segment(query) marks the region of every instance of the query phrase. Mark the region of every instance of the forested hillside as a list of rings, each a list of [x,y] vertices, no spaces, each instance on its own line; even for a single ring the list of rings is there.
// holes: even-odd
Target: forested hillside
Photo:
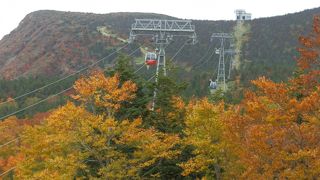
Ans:
[[[77,77],[72,87],[60,92],[68,96],[68,101],[59,107],[33,117],[21,118],[10,116],[0,122],[0,177],[4,179],[220,179],[318,179],[320,175],[320,59],[320,16],[315,16],[311,32],[307,35],[298,37],[297,60],[295,70],[286,82],[276,82],[263,76],[251,81],[253,88],[245,88],[242,99],[238,102],[229,102],[228,92],[223,93],[218,90],[204,98],[193,97],[185,100],[182,94],[186,87],[176,76],[164,76],[160,73],[157,83],[153,83],[137,72],[132,63],[132,57],[124,55],[118,56],[114,67],[107,70],[94,70],[87,74]],[[153,88],[157,89],[154,109],[150,108],[153,98]]]
[[[111,52],[115,48],[123,43],[121,40],[127,39],[130,27],[135,18],[153,18],[172,19],[174,18],[159,14],[127,13],[95,14],[51,11],[38,11],[29,14],[22,20],[18,27],[0,41],[0,71],[3,78],[13,79],[20,76],[26,76],[35,75],[48,76],[66,74],[74,71],[78,69],[83,65],[87,64],[96,60]],[[275,17],[258,19],[249,21],[250,27],[248,34],[248,40],[244,45],[242,50],[243,61],[247,62],[244,69],[249,70],[255,75],[262,74],[266,74],[275,78],[284,79],[294,63],[292,59],[296,54],[295,48],[297,44],[295,37],[306,33],[310,31],[310,26],[313,15],[319,13],[320,9],[316,8],[298,13]],[[187,47],[177,58],[180,65],[191,66],[199,60],[208,49],[210,45],[210,37],[213,32],[226,32],[231,33],[234,31],[235,21],[209,21],[195,20],[194,23],[199,40],[198,45]],[[166,49],[169,57],[173,55],[183,43],[178,39]],[[212,63],[207,70],[214,70]],[[266,72],[258,68],[267,68],[268,72]],[[218,61],[216,58],[209,61]]]
[[[175,19],[165,15],[141,13],[122,13],[100,14],[50,11],[38,11],[29,14],[22,20],[18,27],[0,41],[0,73],[1,77],[0,84],[0,115],[5,116],[20,109],[25,108],[63,90],[71,86],[74,81],[83,74],[88,73],[88,71],[77,73],[81,69],[102,58],[108,56],[97,64],[101,69],[110,69],[116,62],[115,58],[121,53],[130,54],[138,64],[142,62],[144,48],[153,46],[149,39],[141,39],[121,49],[126,43],[131,25],[135,18],[150,18]],[[229,102],[238,102],[243,96],[241,95],[244,88],[251,86],[250,81],[261,75],[268,77],[276,81],[287,80],[294,70],[295,62],[294,58],[297,54],[296,48],[298,44],[297,37],[310,31],[312,17],[320,11],[320,7],[302,12],[282,16],[258,19],[245,22],[247,28],[243,35],[244,39],[240,48],[239,62],[240,68],[232,72],[231,80],[227,81],[230,85],[228,97]],[[195,96],[202,97],[208,95],[208,80],[216,77],[217,70],[218,56],[213,53],[215,48],[219,46],[219,41],[210,42],[210,37],[213,32],[221,32],[236,33],[236,21],[214,21],[194,20],[193,23],[196,27],[199,43],[195,45],[186,45],[175,58],[175,68],[169,68],[169,75],[177,80],[186,82],[186,88],[182,93],[184,98]],[[20,117],[46,111],[64,102],[66,98],[62,97],[49,102],[45,101],[41,106],[36,106],[16,114]],[[177,38],[166,48],[167,60],[171,58],[183,44],[183,40]],[[146,80],[153,76],[155,69],[148,70],[144,68],[138,73]],[[136,49],[142,45],[141,49]]]

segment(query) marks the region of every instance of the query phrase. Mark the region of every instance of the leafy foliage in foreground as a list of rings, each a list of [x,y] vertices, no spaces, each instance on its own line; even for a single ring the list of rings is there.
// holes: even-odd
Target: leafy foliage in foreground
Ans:
[[[29,123],[19,124],[17,118],[11,117],[0,123],[0,129],[8,131],[0,139],[3,143],[21,134],[20,147],[8,146],[1,150],[0,169],[3,172],[13,166],[17,167],[13,174],[7,175],[23,179],[73,179],[77,178],[118,179],[145,179],[149,178],[178,179],[186,177],[190,178],[217,179],[262,179],[266,178],[277,179],[317,179],[320,175],[320,71],[319,67],[320,31],[320,17],[314,17],[314,32],[310,37],[300,37],[301,47],[297,49],[300,54],[296,74],[286,83],[282,82],[276,83],[264,77],[252,81],[256,89],[246,91],[243,100],[237,104],[228,104],[223,102],[221,98],[214,98],[212,103],[206,99],[193,99],[186,103],[179,97],[175,87],[169,89],[170,97],[167,102],[159,102],[155,112],[151,112],[138,118],[121,119],[114,116],[123,108],[124,100],[127,108],[135,99],[135,94],[138,89],[136,84],[129,80],[120,81],[121,75],[117,74],[106,78],[101,72],[96,72],[88,77],[83,77],[75,83],[76,92],[73,96],[76,102],[69,102],[65,105],[55,110],[42,123]],[[164,86],[165,90],[171,86]],[[152,125],[153,117],[156,121]]]

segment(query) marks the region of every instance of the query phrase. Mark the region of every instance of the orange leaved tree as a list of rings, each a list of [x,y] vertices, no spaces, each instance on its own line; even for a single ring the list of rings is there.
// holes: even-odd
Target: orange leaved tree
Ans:
[[[116,179],[134,179],[160,176],[157,172],[151,169],[165,159],[171,159],[180,153],[176,148],[180,138],[176,135],[164,134],[152,128],[147,129],[143,128],[141,119],[116,121],[112,115],[120,108],[122,101],[129,101],[134,95],[135,85],[129,81],[119,86],[119,80],[117,75],[113,77],[106,77],[101,73],[95,73],[91,76],[78,80],[75,85],[77,94],[72,97],[80,100],[80,107],[70,102],[64,106],[55,110],[41,125],[27,128],[21,137],[23,148],[20,150],[24,158],[22,162],[18,163],[16,171],[16,177],[23,179],[64,179],[87,178]],[[88,111],[86,105],[91,104],[95,109],[94,111]],[[144,170],[151,170],[146,174]],[[107,117],[103,110],[107,111]]]
[[[21,160],[21,154],[19,154],[19,144],[20,142],[19,135],[21,132],[23,127],[22,126],[19,122],[19,121],[16,117],[12,116],[2,121],[0,121],[0,130],[1,134],[0,139],[0,174],[10,169],[16,165],[19,160]]]
[[[132,81],[127,81],[122,84],[120,84],[119,74],[112,77],[105,77],[103,72],[97,71],[92,73],[89,77],[85,77],[81,78],[75,82],[74,88],[76,91],[77,95],[71,97],[82,102],[90,106],[93,112],[96,113],[97,109],[98,111],[106,113],[107,116],[113,116],[116,111],[120,108],[122,102],[132,100],[135,96],[135,92],[137,89],[136,85]]]
[[[298,49],[300,56],[298,60],[298,73],[287,83],[276,83],[263,77],[253,81],[253,84],[259,89],[255,92],[251,91],[247,92],[243,101],[239,106],[234,107],[230,116],[226,121],[229,139],[238,144],[238,148],[235,150],[239,157],[239,161],[243,164],[244,169],[241,174],[242,178],[257,179],[265,177],[280,179],[315,179],[320,176],[320,80],[319,58],[320,46],[320,17],[315,17],[313,34],[309,37],[301,37],[300,40],[302,47]]]

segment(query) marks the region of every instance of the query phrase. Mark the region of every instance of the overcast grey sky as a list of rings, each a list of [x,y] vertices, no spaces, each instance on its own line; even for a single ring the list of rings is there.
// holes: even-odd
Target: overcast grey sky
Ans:
[[[0,39],[14,29],[23,18],[29,13],[37,10],[41,10],[45,9],[67,11],[88,12],[99,13],[122,12],[151,12],[165,14],[181,18],[192,19],[221,20],[227,20],[234,19],[234,9],[244,9],[248,12],[252,13],[253,18],[266,17],[278,15],[282,15],[316,7],[320,7],[320,0],[160,0],[156,1],[148,0],[0,0]]]

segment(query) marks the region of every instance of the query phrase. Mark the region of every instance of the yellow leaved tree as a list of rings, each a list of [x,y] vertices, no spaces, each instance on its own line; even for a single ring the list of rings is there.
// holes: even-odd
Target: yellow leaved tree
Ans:
[[[121,103],[132,100],[135,96],[135,93],[137,89],[136,85],[132,81],[127,81],[120,85],[120,79],[118,74],[112,77],[105,77],[103,73],[99,71],[95,71],[88,77],[83,77],[76,81],[74,87],[76,91],[76,95],[72,96],[73,98],[82,102],[90,106],[93,112],[96,113],[96,109],[98,108],[102,109],[105,114],[112,117],[117,110],[121,107]]]
[[[188,105],[185,123],[186,128],[184,129],[185,137],[183,141],[186,146],[190,145],[194,147],[193,154],[194,156],[186,162],[180,165],[184,170],[183,175],[185,176],[191,173],[200,174],[200,176],[206,176],[209,178],[221,179],[223,177],[236,177],[232,174],[233,170],[232,167],[236,167],[235,158],[232,152],[233,150],[233,145],[225,136],[225,130],[224,119],[227,113],[225,112],[223,103],[215,105],[210,103],[206,98],[201,100],[192,102]]]
[[[20,144],[19,134],[22,131],[23,127],[22,123],[19,123],[19,121],[16,117],[12,116],[2,121],[0,121],[0,133],[1,131],[0,140],[0,174],[10,169],[16,165],[18,161],[20,161],[22,157],[20,153],[19,152],[19,142]]]
[[[156,173],[141,174],[146,169],[151,169],[156,164],[160,163],[164,159],[171,159],[181,152],[175,149],[178,142],[179,144],[179,137],[175,135],[166,134],[159,132],[152,128],[147,129],[143,128],[141,119],[117,121],[112,116],[121,106],[121,101],[130,101],[134,96],[135,86],[132,82],[128,81],[120,86],[117,75],[113,77],[105,77],[100,73],[95,73],[87,78],[82,78],[75,83],[75,87],[77,94],[72,97],[81,101],[81,105],[77,106],[70,102],[62,107],[57,109],[40,125],[32,127],[28,127],[22,136],[22,153],[24,158],[22,162],[18,163],[16,171],[16,177],[23,179],[63,179],[86,178],[119,179],[144,177],[159,176]],[[87,110],[88,103],[92,103],[97,108],[106,108],[100,112]]]

